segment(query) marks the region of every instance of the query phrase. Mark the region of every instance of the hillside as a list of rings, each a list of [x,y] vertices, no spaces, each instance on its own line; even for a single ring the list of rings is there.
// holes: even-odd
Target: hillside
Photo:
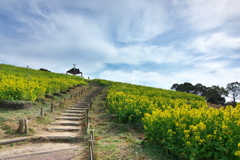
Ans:
[[[110,154],[109,158],[113,159],[118,157],[129,158],[136,156],[136,154],[132,154],[124,147],[135,147],[135,149],[130,149],[130,151],[138,153],[138,159],[157,159],[158,156],[167,159],[166,154],[172,157],[176,157],[179,159],[218,159],[222,158],[227,159],[238,159],[240,155],[240,139],[239,135],[240,129],[240,104],[235,109],[231,106],[221,107],[215,110],[216,106],[208,107],[208,105],[203,97],[191,94],[143,86],[129,84],[98,79],[89,81],[89,85],[99,85],[104,87],[98,100],[95,100],[93,109],[90,112],[91,127],[96,130],[96,149],[99,157]],[[12,66],[5,65],[4,72],[1,72],[1,85],[2,89],[0,92],[2,100],[27,101],[37,102],[47,94],[59,93],[63,94],[71,86],[87,85],[84,80],[78,77],[39,71],[23,68],[15,68]],[[6,119],[2,115],[2,123],[8,127]],[[104,150],[108,146],[112,153],[108,153]],[[153,154],[143,149],[146,147],[154,152]],[[160,155],[156,154],[155,149],[162,152]],[[119,144],[122,148],[119,150],[115,149]],[[10,67],[11,73],[6,72],[8,67]],[[145,153],[140,155],[139,150]],[[37,92],[38,89],[45,92]],[[17,116],[18,111],[14,112]],[[31,99],[30,97],[36,97]],[[6,131],[11,132],[11,130]]]
[[[76,76],[61,74],[53,73],[45,71],[34,70],[34,69],[18,67],[4,64],[0,64],[0,100],[11,100],[30,101],[34,102],[38,98],[42,98],[46,95],[63,92],[67,90],[70,87],[81,85],[87,85],[84,79]]]
[[[151,144],[157,147],[163,152],[169,153],[179,158],[188,159],[220,159],[224,157],[224,159],[238,159],[240,154],[240,139],[239,135],[240,129],[240,107],[239,103],[235,109],[231,106],[221,107],[218,110],[212,107],[208,107],[204,98],[199,96],[178,92],[142,86],[120,83],[116,83],[110,82],[109,90],[107,91],[106,104],[107,113],[116,114],[116,119],[118,123],[139,124],[143,126],[144,135],[145,139],[143,141],[144,144]],[[103,82],[107,85],[106,81]]]

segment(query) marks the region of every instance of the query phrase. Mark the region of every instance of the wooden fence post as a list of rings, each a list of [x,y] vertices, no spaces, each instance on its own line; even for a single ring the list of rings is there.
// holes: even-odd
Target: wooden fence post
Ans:
[[[90,160],[94,160],[93,146],[93,141],[91,140],[89,140],[89,148]]]
[[[19,125],[18,132],[23,133],[24,128],[22,127],[24,127],[23,123],[24,125],[23,119],[20,119],[19,121]]]
[[[90,130],[90,135],[91,139],[93,142],[94,144],[94,130]]]
[[[41,108],[41,117],[44,117],[44,108]]]
[[[53,112],[53,103],[51,103],[51,112]]]
[[[24,119],[25,131],[26,134],[30,133],[29,132],[28,124],[28,120],[26,119]]]

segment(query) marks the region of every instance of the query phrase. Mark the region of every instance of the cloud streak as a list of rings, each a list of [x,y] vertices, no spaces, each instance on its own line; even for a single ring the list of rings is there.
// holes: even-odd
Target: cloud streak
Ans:
[[[57,72],[63,73],[72,67],[72,64],[77,64],[86,77],[106,79],[141,84],[169,89],[173,83],[182,83],[187,81],[194,83],[202,83],[205,85],[217,85],[226,86],[226,84],[240,79],[239,73],[240,65],[240,33],[238,29],[240,26],[240,18],[239,4],[237,0],[207,0],[200,1],[194,0],[187,0],[183,2],[176,0],[167,1],[163,0],[155,0],[151,1],[143,0],[130,0],[116,1],[104,0],[100,2],[96,0],[91,0],[87,2],[82,0],[72,0],[71,2],[62,0],[54,0],[50,1],[42,0],[25,0],[20,2],[15,0],[1,2],[0,11],[0,63],[17,64],[21,66],[29,66],[37,69],[42,67]]]

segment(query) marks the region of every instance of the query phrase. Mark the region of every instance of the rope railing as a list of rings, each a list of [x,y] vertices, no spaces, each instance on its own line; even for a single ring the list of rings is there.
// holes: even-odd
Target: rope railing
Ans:
[[[41,110],[31,118],[29,119],[20,119],[19,122],[19,126],[17,131],[21,133],[27,133],[28,135],[29,131],[28,123],[36,118],[37,118],[38,115],[41,115],[42,119],[44,116],[44,112],[47,111],[53,112],[54,107],[53,103],[51,103],[50,108],[51,109],[44,110],[44,108],[41,108]],[[89,88],[90,87],[83,87],[79,92],[72,94],[71,95],[68,99],[64,98],[62,103],[62,101],[59,101],[59,106],[60,106],[67,100],[69,100],[75,98],[75,99],[81,94]],[[57,107],[56,105],[55,107]]]

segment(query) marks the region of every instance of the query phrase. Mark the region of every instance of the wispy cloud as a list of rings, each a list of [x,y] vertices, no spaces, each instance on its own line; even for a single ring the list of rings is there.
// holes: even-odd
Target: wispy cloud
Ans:
[[[154,0],[150,1],[144,0],[124,0],[120,1],[102,0],[103,1],[93,0],[88,1],[80,0],[72,0],[71,2],[62,0],[53,0],[49,1],[45,0],[25,0],[21,1],[13,0],[1,1],[0,12],[0,63],[4,63],[17,64],[21,66],[29,66],[37,69],[43,67],[47,68],[53,71],[63,73],[75,64],[81,69],[86,77],[96,78],[100,77],[106,79],[148,85],[165,88],[170,88],[172,83],[182,83],[186,81],[194,83],[202,83],[206,85],[217,84],[223,86],[230,82],[239,80],[240,42],[240,33],[239,29],[240,23],[240,13],[238,0],[202,0],[204,1],[192,0],[181,1],[175,0],[168,1],[162,0]]]
[[[177,5],[179,5],[185,9],[181,9],[181,15],[194,30],[199,31],[205,31],[225,26],[227,22],[228,23],[231,23],[239,19],[240,9],[239,11],[240,4],[238,0],[220,0],[222,1],[216,0],[200,0],[202,1],[196,0],[188,0],[184,2],[186,3],[177,3]]]

